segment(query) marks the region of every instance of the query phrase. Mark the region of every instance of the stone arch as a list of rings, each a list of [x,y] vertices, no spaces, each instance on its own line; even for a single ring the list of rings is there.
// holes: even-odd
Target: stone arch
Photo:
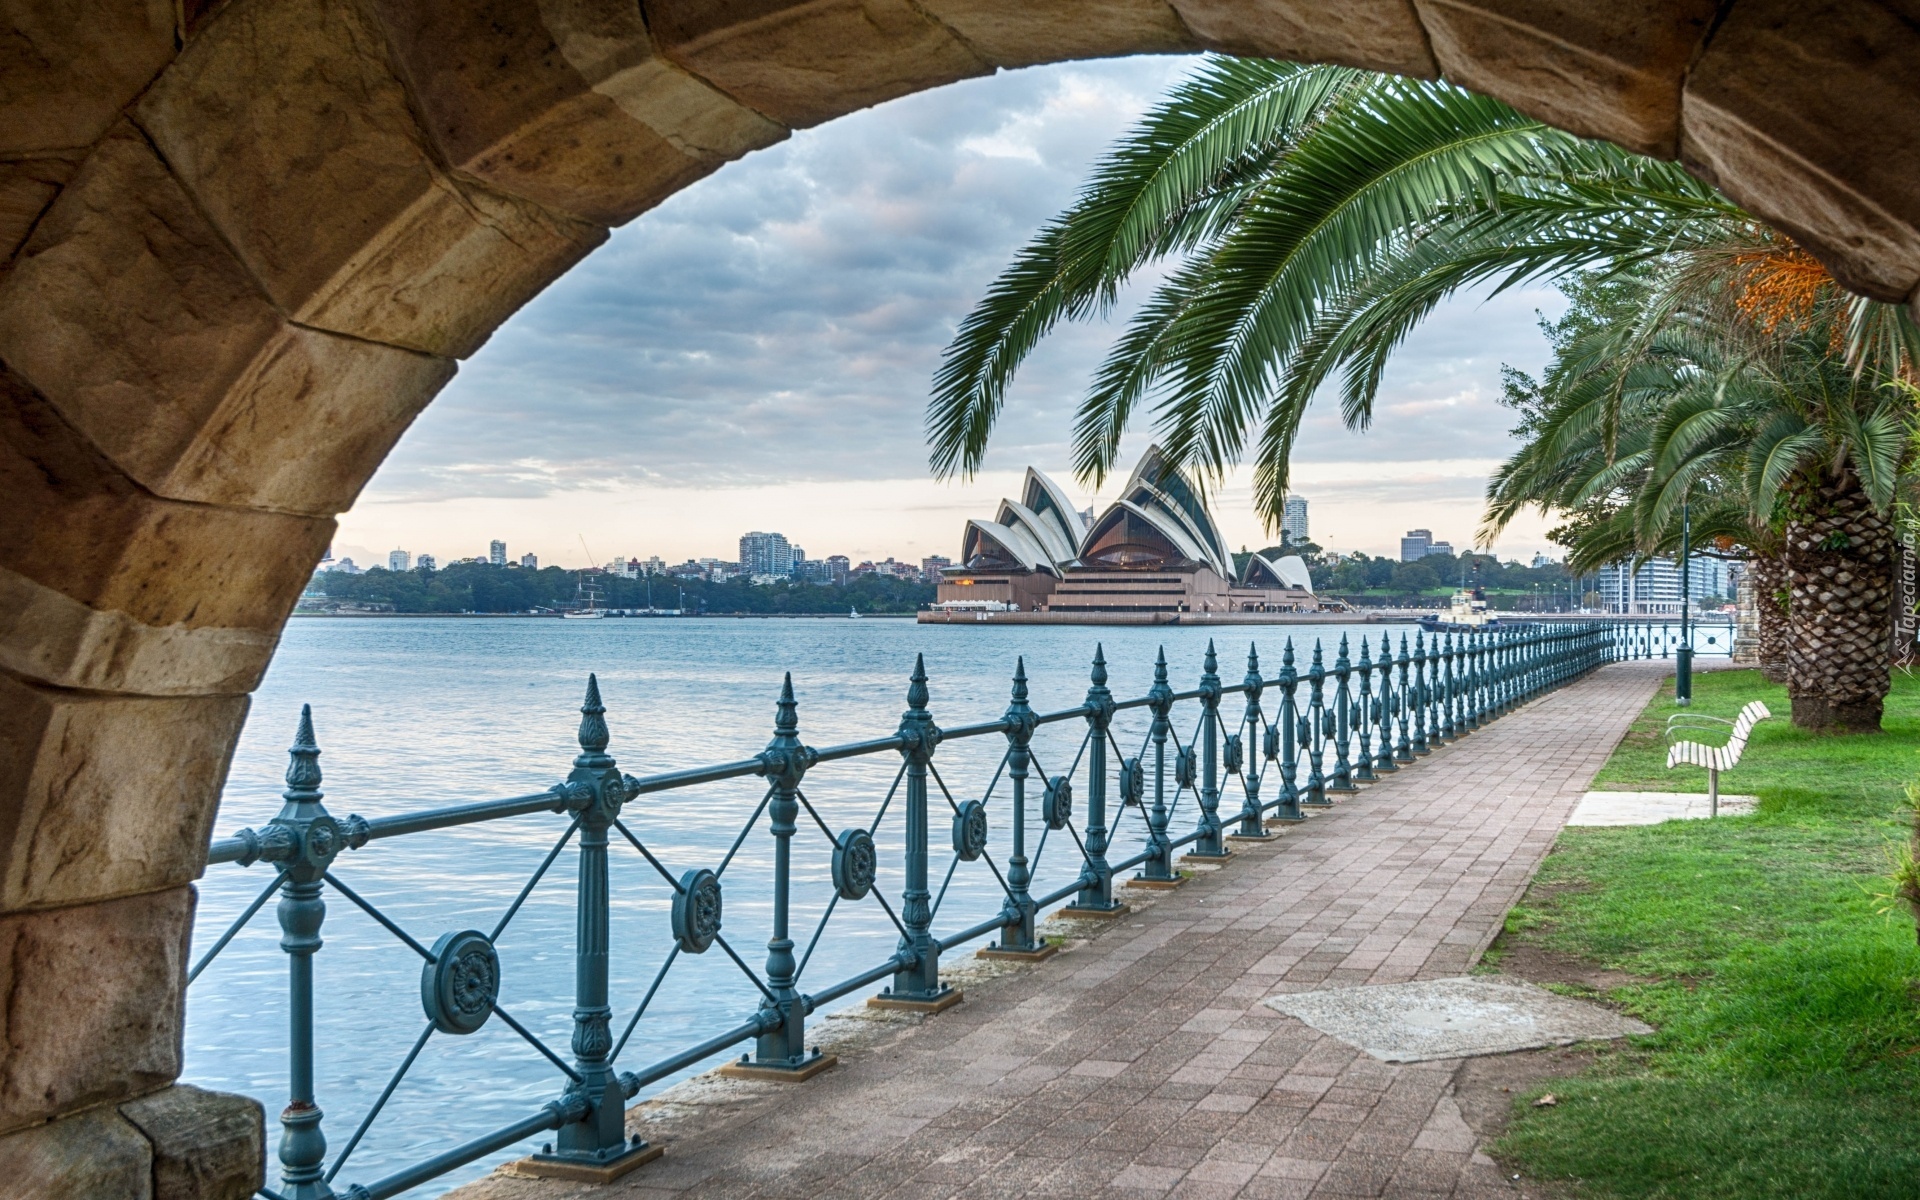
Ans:
[[[0,1157],[48,1153],[81,1124],[54,1119],[164,1088],[178,1071],[180,1000],[192,890],[234,737],[284,621],[334,525],[407,424],[501,321],[630,218],[731,159],[857,107],[996,69],[1079,57],[1207,49],[1336,62],[1460,82],[1572,130],[1680,161],[1810,245],[1851,287],[1884,300],[1910,300],[1920,279],[1920,29],[1910,2],[1816,0],[927,0],[11,0],[0,42],[0,820]]]

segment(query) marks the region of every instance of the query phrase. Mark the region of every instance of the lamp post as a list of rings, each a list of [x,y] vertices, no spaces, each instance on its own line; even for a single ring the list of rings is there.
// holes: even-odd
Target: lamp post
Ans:
[[[1683,517],[1680,561],[1682,602],[1681,621],[1681,644],[1676,652],[1675,700],[1678,706],[1689,706],[1691,701],[1691,667],[1693,652],[1691,641],[1690,604],[1690,506],[1683,501]]]

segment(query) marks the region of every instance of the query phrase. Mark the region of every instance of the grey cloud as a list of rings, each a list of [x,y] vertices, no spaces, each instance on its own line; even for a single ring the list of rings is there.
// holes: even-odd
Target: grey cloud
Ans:
[[[902,99],[802,133],[726,168],[637,219],[505,325],[410,431],[368,491],[374,500],[529,496],[632,482],[696,488],[804,480],[890,479],[924,475],[923,409],[929,380],[953,328],[1020,244],[1072,198],[1090,161],[1193,60],[1154,58],[1063,65],[1001,74]],[[1477,400],[1381,421],[1361,442],[1340,428],[1334,404],[1316,405],[1301,453],[1380,462],[1450,456],[1503,433],[1511,418],[1493,400],[1500,360],[1533,365],[1542,353],[1531,310],[1554,299],[1539,290],[1443,309],[1409,342],[1388,378],[1382,406],[1433,400],[1479,387]],[[1040,463],[1064,474],[1072,407],[1120,325],[1117,320],[1063,328],[1031,358],[1015,387],[988,468]]]

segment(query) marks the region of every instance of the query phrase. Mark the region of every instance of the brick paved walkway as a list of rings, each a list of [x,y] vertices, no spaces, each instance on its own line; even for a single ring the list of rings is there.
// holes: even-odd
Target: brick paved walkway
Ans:
[[[610,1187],[590,1189],[493,1177],[462,1197],[913,1197],[1174,1197],[1212,1200],[1318,1196],[1515,1196],[1462,1117],[1451,1093],[1457,1062],[1384,1065],[1259,1003],[1275,992],[1461,975],[1479,958],[1597,770],[1670,667],[1645,662],[1613,665],[1500,721],[1169,895],[1071,952],[969,988],[966,1004],[844,1055],[840,1067],[802,1086],[748,1085],[690,1118],[645,1126],[668,1154]]]

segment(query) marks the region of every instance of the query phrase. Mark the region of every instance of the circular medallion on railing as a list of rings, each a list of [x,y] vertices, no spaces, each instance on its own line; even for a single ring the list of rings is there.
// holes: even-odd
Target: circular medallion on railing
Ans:
[[[866,829],[850,828],[839,834],[832,857],[832,878],[836,892],[842,899],[853,901],[862,900],[870,891],[877,876],[877,852],[872,838]]]
[[[484,1025],[493,1010],[501,979],[498,955],[489,939],[479,931],[468,930],[443,934],[432,947],[432,959],[422,967],[421,996],[425,1015],[440,1032],[461,1035],[474,1033]]]
[[[1049,829],[1058,830],[1063,828],[1071,821],[1073,796],[1071,780],[1065,776],[1056,776],[1047,782],[1043,799],[1043,819]]]
[[[1197,757],[1192,747],[1179,749],[1176,755],[1175,768],[1176,785],[1181,788],[1192,788],[1197,780]]]
[[[1124,759],[1119,770],[1118,788],[1123,806],[1140,806],[1143,802],[1145,778],[1143,767],[1138,757]]]
[[[962,861],[975,861],[984,854],[988,839],[988,825],[986,807],[979,800],[969,800],[960,804],[953,819],[952,838],[953,849]]]
[[[1278,758],[1280,750],[1281,731],[1278,725],[1274,724],[1267,727],[1264,734],[1263,743],[1263,756],[1270,761]]]
[[[1241,771],[1244,761],[1243,741],[1239,734],[1226,736],[1223,742],[1222,766],[1226,774],[1233,775]]]
[[[700,954],[708,950],[720,931],[722,918],[722,896],[720,882],[711,870],[700,868],[686,871],[680,879],[680,888],[673,901],[671,915],[672,932],[677,944],[685,953]]]
[[[1323,737],[1332,738],[1336,736],[1337,732],[1336,718],[1333,712],[1323,712],[1322,719]]]

